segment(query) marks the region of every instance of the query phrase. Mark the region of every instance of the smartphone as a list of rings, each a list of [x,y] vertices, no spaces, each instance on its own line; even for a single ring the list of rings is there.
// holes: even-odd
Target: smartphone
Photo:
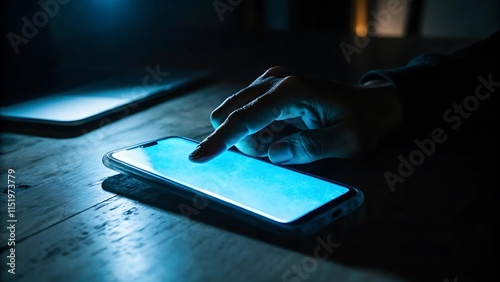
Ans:
[[[210,207],[230,215],[240,220],[279,235],[290,236],[304,236],[312,234],[332,223],[335,219],[348,214],[362,205],[364,197],[361,191],[352,187],[276,165],[232,151],[227,151],[209,162],[200,164],[189,161],[188,156],[199,142],[187,138],[174,136],[135,145],[109,152],[103,158],[104,166],[170,191],[191,200],[195,197],[201,198]]]

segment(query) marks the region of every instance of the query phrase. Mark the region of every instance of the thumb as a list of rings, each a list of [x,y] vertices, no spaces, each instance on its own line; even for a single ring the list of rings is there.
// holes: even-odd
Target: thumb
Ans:
[[[339,125],[335,125],[330,127],[318,129],[302,131],[281,139],[274,143],[269,147],[268,154],[269,159],[274,163],[281,164],[302,164],[312,162],[323,158],[336,157],[343,158],[350,157],[356,154],[356,142],[354,134],[348,134],[349,132]]]

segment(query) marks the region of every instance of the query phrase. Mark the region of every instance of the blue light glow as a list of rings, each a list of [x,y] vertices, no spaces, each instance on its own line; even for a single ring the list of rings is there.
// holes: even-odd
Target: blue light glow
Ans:
[[[0,115],[11,118],[35,119],[40,120],[58,122],[73,122],[83,120],[104,112],[109,111],[142,99],[147,96],[152,95],[161,91],[167,91],[177,84],[168,81],[154,86],[145,87],[130,83],[138,81],[135,77],[122,76],[124,77],[114,77],[92,84],[72,90],[61,92],[55,94],[0,108]]]
[[[202,164],[193,163],[188,160],[188,155],[195,147],[196,143],[180,138],[169,138],[158,142],[158,145],[113,153],[114,157],[147,171],[155,173],[170,180],[266,217],[273,220],[284,223],[291,222],[337,198],[348,192],[348,189],[333,183],[299,173],[228,151],[208,163]]]

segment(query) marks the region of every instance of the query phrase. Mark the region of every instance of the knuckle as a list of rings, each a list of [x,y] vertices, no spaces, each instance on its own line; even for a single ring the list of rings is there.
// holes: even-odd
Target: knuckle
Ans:
[[[265,72],[264,71],[263,77],[267,78],[268,77],[275,76],[279,76],[286,72],[286,69],[280,66],[274,66],[270,68]]]
[[[229,113],[228,108],[229,110],[232,106],[237,104],[238,95],[242,92],[241,91],[237,93],[232,95],[225,99],[225,101],[211,112],[210,117],[212,124],[215,124],[219,125],[228,117]]]
[[[287,87],[291,85],[296,84],[298,79],[297,77],[293,75],[289,75],[289,76],[284,77],[281,82],[280,81],[279,87]]]
[[[210,120],[212,124],[217,126],[221,124],[224,121],[225,117],[224,117],[220,108],[217,108],[211,112],[210,116]]]

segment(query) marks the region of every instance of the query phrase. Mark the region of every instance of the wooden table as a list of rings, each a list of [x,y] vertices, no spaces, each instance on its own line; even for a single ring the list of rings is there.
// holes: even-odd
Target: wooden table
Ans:
[[[498,196],[495,185],[498,165],[482,146],[462,140],[452,140],[443,145],[410,177],[393,192],[388,187],[383,175],[385,171],[397,169],[397,155],[408,154],[414,147],[412,143],[391,142],[362,157],[344,160],[332,159],[295,167],[302,170],[352,185],[364,191],[366,198],[363,208],[313,236],[299,239],[280,238],[244,225],[207,207],[188,217],[182,215],[178,207],[182,203],[193,206],[192,202],[118,174],[102,165],[101,158],[109,150],[169,135],[181,135],[199,140],[212,131],[208,118],[210,111],[228,96],[241,88],[244,84],[219,81],[177,97],[76,138],[54,139],[8,133],[0,134],[2,160],[1,167],[1,260],[1,281],[320,281],[447,281],[476,281],[494,275],[493,257],[497,255],[495,231]],[[15,243],[15,275],[8,273],[6,265],[9,256],[6,188],[8,168],[15,170]]]

